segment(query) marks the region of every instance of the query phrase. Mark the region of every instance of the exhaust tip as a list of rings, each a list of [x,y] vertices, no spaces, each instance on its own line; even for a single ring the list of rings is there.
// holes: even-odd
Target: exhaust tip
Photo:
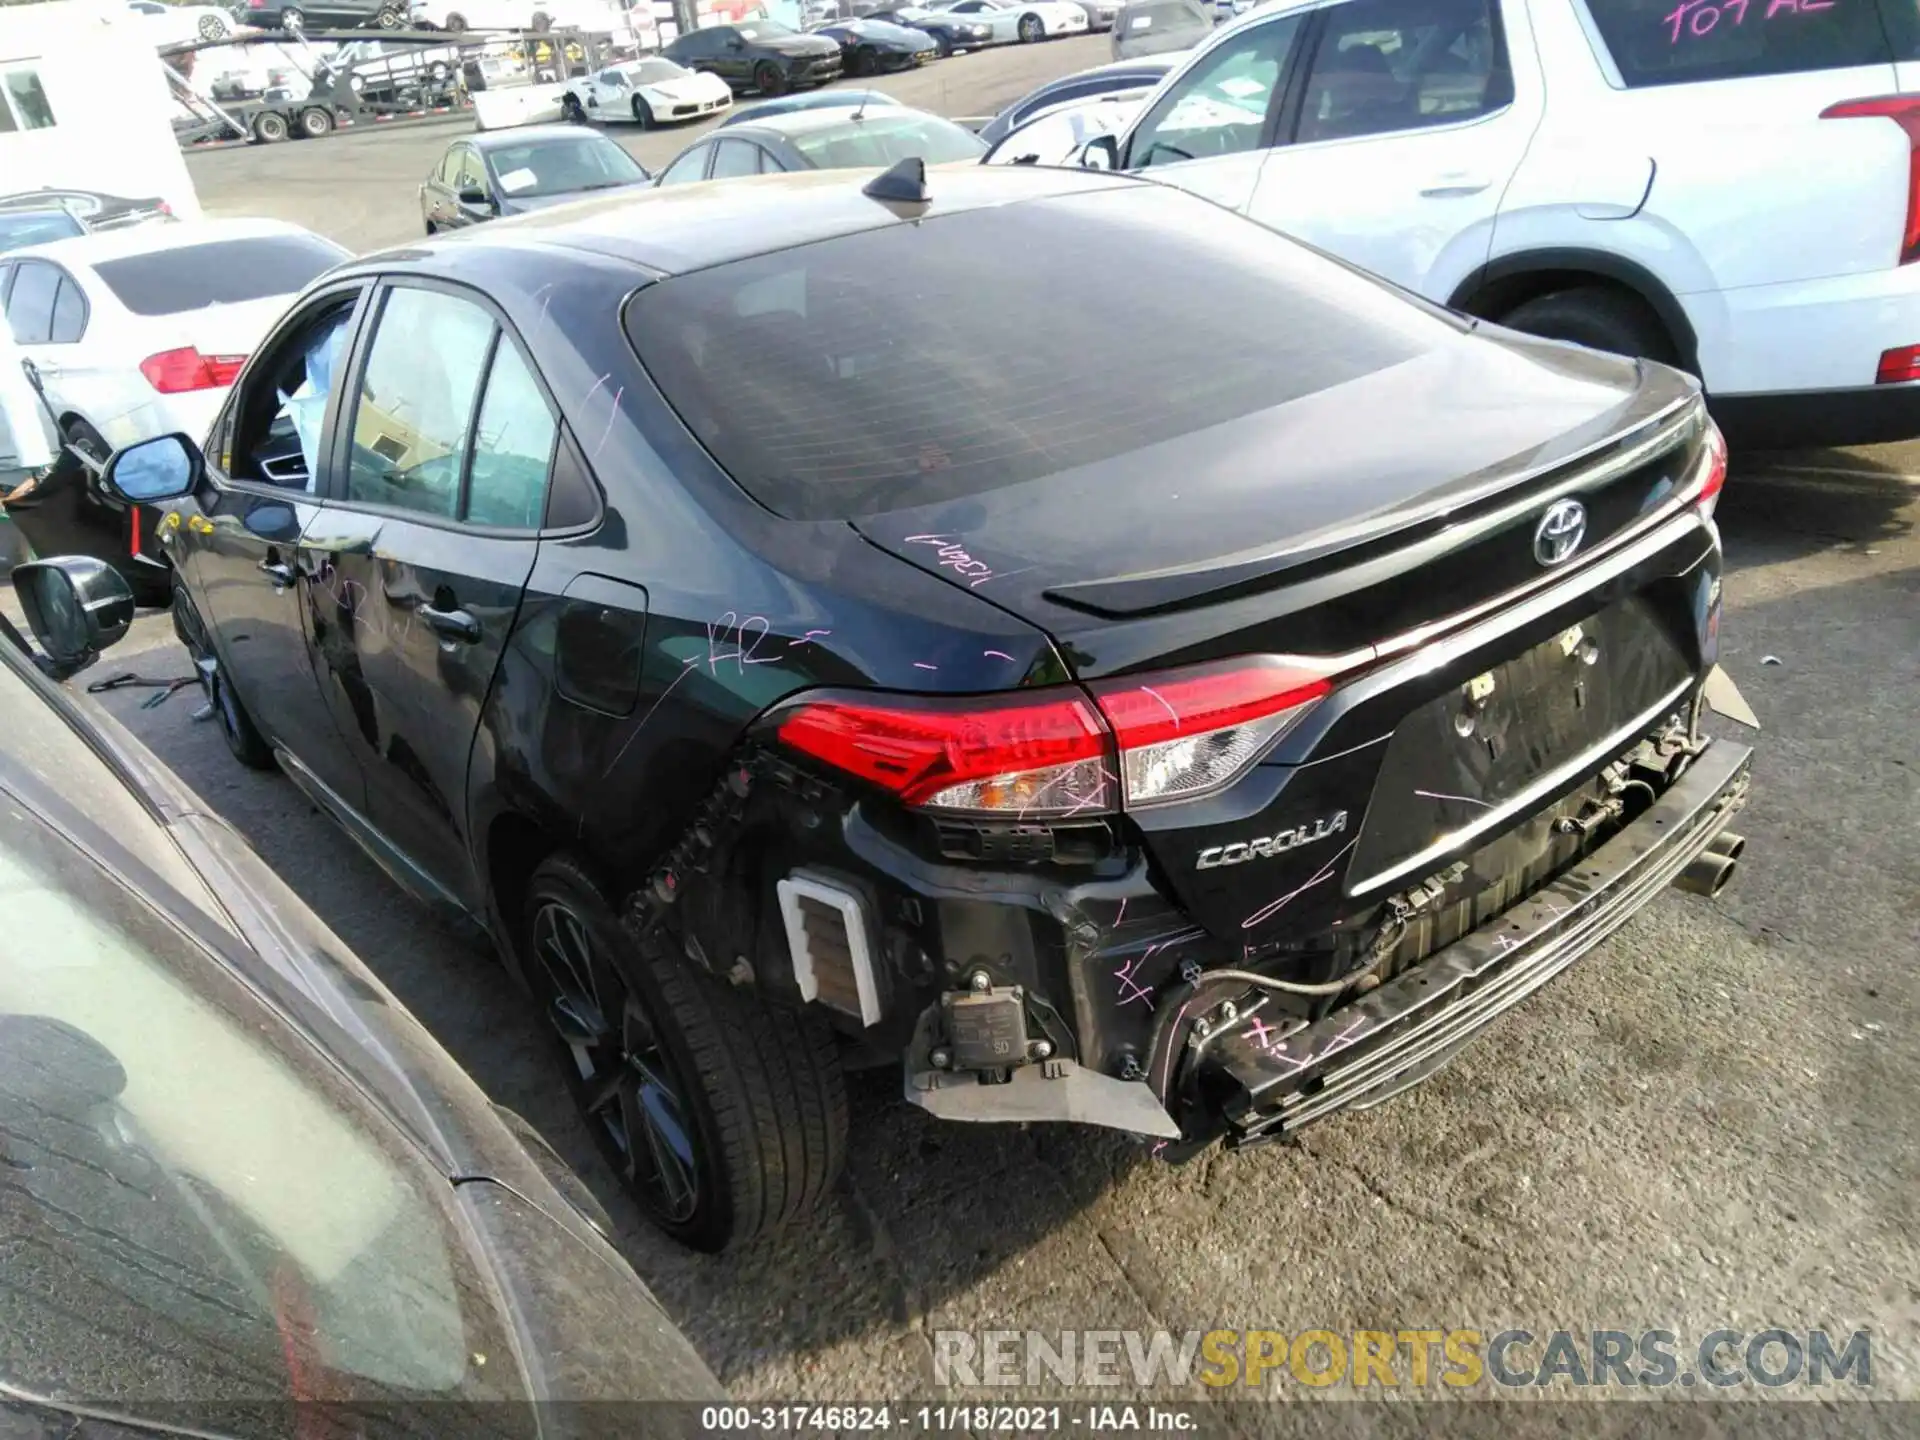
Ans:
[[[1710,898],[1717,896],[1733,878],[1737,868],[1737,860],[1729,856],[1708,851],[1695,858],[1682,872],[1673,884],[1684,891]]]
[[[1727,830],[1720,833],[1708,846],[1708,853],[1720,855],[1731,861],[1738,861],[1742,856],[1747,844],[1746,836]]]

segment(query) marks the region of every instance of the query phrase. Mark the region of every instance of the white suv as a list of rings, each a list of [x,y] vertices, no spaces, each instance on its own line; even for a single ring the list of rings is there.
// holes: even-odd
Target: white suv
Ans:
[[[1115,165],[1204,195],[1442,303],[1522,330],[1676,363],[1700,375],[1729,436],[1744,445],[1847,444],[1920,436],[1920,118],[1920,24],[1914,0],[1279,0],[1215,34],[1170,74],[1121,133],[1091,141],[1081,163]]]

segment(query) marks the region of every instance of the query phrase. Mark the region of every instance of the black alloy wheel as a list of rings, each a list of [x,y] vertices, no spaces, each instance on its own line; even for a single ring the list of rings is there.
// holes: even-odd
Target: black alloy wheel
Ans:
[[[650,129],[654,127],[654,118],[649,106],[643,97],[636,95],[632,101],[632,109],[633,117],[643,130]]]
[[[557,852],[533,867],[514,944],[519,969],[550,1029],[574,1098],[607,1161],[647,1218],[671,1238],[694,1248],[716,1252],[799,1220],[829,1201],[846,1152],[847,1106],[836,1036],[822,1018],[762,997],[754,984],[715,975],[691,955],[673,925],[633,930],[581,861]]]
[[[550,895],[539,899],[530,918],[530,950],[539,972],[530,978],[544,991],[548,1020],[568,1053],[574,1071],[569,1077],[596,1140],[618,1177],[653,1222],[676,1234],[694,1224],[703,1200],[696,1132],[687,1102],[687,1087],[661,1037],[657,1022],[593,934],[591,926],[564,897]]]

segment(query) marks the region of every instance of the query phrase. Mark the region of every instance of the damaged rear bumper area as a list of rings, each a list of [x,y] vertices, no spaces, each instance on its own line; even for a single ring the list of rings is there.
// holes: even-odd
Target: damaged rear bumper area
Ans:
[[[1429,1077],[1454,1057],[1479,1031],[1607,937],[1668,885],[1680,882],[1719,846],[1739,843],[1725,829],[1747,797],[1752,750],[1723,740],[1711,743],[1653,806],[1551,883],[1421,963],[1311,1024],[1273,1024],[1267,1002],[1257,1001],[1189,1029],[1173,1086],[1185,1079],[1220,1108],[1231,1145],[1276,1138],[1343,1108],[1368,1108]]]

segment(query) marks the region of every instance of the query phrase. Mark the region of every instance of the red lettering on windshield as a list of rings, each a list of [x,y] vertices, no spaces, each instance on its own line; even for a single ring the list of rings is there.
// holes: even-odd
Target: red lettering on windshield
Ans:
[[[1712,32],[1724,17],[1731,27],[1738,27],[1744,24],[1752,0],[1725,0],[1716,4],[1700,0],[1681,0],[1680,4],[1662,19],[1669,28],[1669,45],[1679,45],[1685,36],[1703,37]],[[1769,0],[1761,21],[1771,21],[1777,14],[1799,15],[1833,8],[1837,0]]]

